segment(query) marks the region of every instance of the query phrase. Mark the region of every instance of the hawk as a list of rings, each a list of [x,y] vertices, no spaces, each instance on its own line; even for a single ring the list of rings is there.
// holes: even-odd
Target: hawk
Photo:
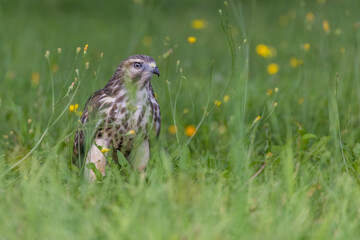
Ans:
[[[96,176],[95,172],[99,172],[105,177],[106,156],[111,148],[114,162],[118,162],[117,155],[117,151],[120,151],[130,164],[143,174],[149,159],[149,141],[153,136],[158,138],[160,132],[161,122],[160,109],[151,84],[152,74],[160,75],[159,70],[154,59],[145,55],[133,55],[121,62],[113,75],[104,88],[93,93],[86,103],[80,121],[81,123],[75,135],[73,149],[73,162],[81,168],[89,163],[98,170],[85,167],[84,170],[85,176],[91,181],[95,180]]]

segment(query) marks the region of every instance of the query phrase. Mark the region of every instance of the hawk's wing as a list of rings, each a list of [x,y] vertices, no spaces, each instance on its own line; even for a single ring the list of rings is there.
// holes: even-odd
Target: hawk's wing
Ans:
[[[77,165],[77,166],[81,166],[82,162],[82,159],[85,153],[85,148],[86,146],[85,141],[86,137],[85,134],[84,127],[86,123],[92,120],[95,120],[96,115],[100,107],[100,103],[99,101],[100,97],[104,94],[104,91],[101,89],[92,94],[92,95],[87,101],[85,105],[83,113],[80,119],[81,124],[80,125],[75,135],[73,147],[73,163]]]

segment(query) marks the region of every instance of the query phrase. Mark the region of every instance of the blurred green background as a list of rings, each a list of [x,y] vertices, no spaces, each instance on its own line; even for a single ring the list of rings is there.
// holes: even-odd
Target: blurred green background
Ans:
[[[65,0],[0,0],[0,143],[0,231],[4,239],[33,238],[188,239],[330,239],[355,239],[359,233],[359,169],[360,150],[359,129],[360,2],[351,0],[293,0],[194,1],[138,0],[129,1]],[[124,162],[118,167],[109,167],[107,177],[93,184],[85,183],[76,171],[69,169],[73,135],[86,100],[92,92],[103,87],[123,59],[134,54],[151,55],[157,62],[161,75],[151,81],[161,108],[162,128],[159,140],[153,151],[145,182]],[[79,104],[77,111],[69,112],[69,105]],[[196,134],[191,138],[191,131],[196,128]],[[48,60],[43,54],[50,52]],[[52,99],[52,82],[55,95]]]
[[[89,76],[84,79],[84,83],[92,85],[94,78],[90,73],[98,69],[101,52],[105,53],[95,88],[102,88],[120,62],[127,56],[140,53],[151,55],[157,60],[162,72],[162,79],[153,82],[160,100],[166,101],[165,79],[175,79],[176,60],[180,60],[184,73],[188,79],[182,89],[185,96],[189,89],[195,93],[204,91],[204,84],[208,79],[210,65],[214,62],[214,76],[212,90],[223,89],[231,70],[231,60],[226,38],[221,29],[218,10],[224,6],[223,1],[140,1],[104,1],[100,3],[96,1],[2,1],[1,52],[2,95],[9,101],[21,106],[25,112],[34,110],[28,103],[38,100],[37,89],[31,88],[31,76],[34,72],[40,74],[40,86],[46,88],[50,84],[47,64],[43,56],[46,50],[50,50],[52,63],[60,67],[54,76],[56,92],[60,96],[59,88],[70,82],[68,76],[75,73],[71,72],[76,47],[90,46],[85,60],[90,62]],[[236,48],[242,45],[245,38],[249,47],[249,59],[248,112],[247,117],[251,119],[260,114],[266,99],[266,89],[278,87],[286,92],[283,96],[280,107],[286,106],[298,122],[312,122],[305,127],[312,131],[317,130],[324,134],[329,130],[321,128],[326,117],[326,99],[322,93],[325,88],[331,88],[334,84],[336,72],[343,79],[340,94],[347,98],[341,116],[350,111],[356,116],[359,110],[353,104],[359,100],[353,86],[359,84],[353,80],[357,73],[356,61],[357,57],[358,32],[356,11],[358,6],[356,1],[331,1],[324,3],[313,1],[295,1],[291,3],[284,1],[241,1],[236,3],[237,10],[229,9],[229,19]],[[274,58],[265,60],[256,55],[255,48],[260,42],[276,48],[277,53]],[[269,77],[266,72],[266,67],[271,61],[280,65],[280,72],[274,77]],[[303,67],[294,69],[288,63],[293,56],[304,61]],[[77,99],[81,106],[92,90],[82,88]],[[192,29],[191,22],[197,19],[206,21],[206,26],[202,29]],[[321,27],[324,20],[330,21],[331,33],[325,33]],[[190,36],[198,38],[196,44],[189,44],[186,39]],[[310,22],[306,22],[306,15],[309,11],[316,17]],[[302,48],[303,43],[309,43],[312,49],[307,53]],[[173,52],[166,61],[162,57],[170,48]],[[20,92],[11,89],[27,89],[21,97],[17,97]],[[304,98],[304,103],[301,107],[297,103],[299,98]],[[356,120],[349,117],[344,120],[352,124]],[[62,49],[62,56],[57,56],[57,47]],[[243,23],[236,16],[241,10]],[[347,54],[340,54],[341,47]],[[212,94],[211,98],[216,99],[216,94]],[[181,101],[180,108],[186,107]],[[3,126],[6,130],[12,126]],[[313,72],[315,65],[317,72]]]

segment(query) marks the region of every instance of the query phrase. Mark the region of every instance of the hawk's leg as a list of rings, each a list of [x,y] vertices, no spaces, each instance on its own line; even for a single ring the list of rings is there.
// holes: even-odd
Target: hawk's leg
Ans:
[[[129,156],[129,160],[135,169],[136,169],[140,172],[143,177],[145,177],[145,169],[149,160],[149,142],[150,141],[146,140],[138,144],[132,151],[131,155]]]
[[[105,171],[106,161],[106,157],[107,153],[102,153],[99,149],[99,147],[105,148],[109,147],[107,142],[102,139],[96,139],[95,141],[96,145],[94,144],[93,143],[87,155],[86,162],[86,164],[90,163],[94,163],[96,168],[98,169],[100,173],[104,176],[106,175]],[[94,171],[85,167],[85,175],[89,180],[90,181],[94,181],[96,178]]]

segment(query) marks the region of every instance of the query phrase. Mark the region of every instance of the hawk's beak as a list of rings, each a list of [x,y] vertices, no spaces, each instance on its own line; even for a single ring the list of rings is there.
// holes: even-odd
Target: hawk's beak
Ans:
[[[157,75],[158,75],[159,78],[160,74],[158,67],[156,66],[153,70],[152,72]]]

